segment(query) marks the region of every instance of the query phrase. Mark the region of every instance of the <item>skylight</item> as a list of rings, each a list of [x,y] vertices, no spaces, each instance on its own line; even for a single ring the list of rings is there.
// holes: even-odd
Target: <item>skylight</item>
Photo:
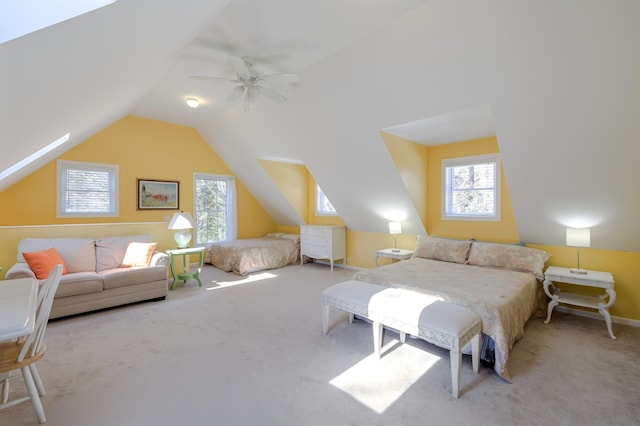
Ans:
[[[54,149],[68,141],[71,133],[68,133],[53,142],[44,147],[6,169],[0,173],[0,181],[13,174],[24,167],[35,161]]]
[[[12,0],[0,0],[0,44],[36,31],[59,23],[105,6],[115,2],[117,0],[22,0],[18,1]]]

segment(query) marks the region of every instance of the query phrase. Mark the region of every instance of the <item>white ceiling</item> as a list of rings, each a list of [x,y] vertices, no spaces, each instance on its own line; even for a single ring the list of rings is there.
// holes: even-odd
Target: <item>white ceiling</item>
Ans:
[[[128,113],[195,127],[279,224],[296,224],[302,221],[261,169],[257,158],[277,158],[305,163],[351,229],[384,233],[389,212],[400,211],[407,215],[402,228],[409,233],[426,232],[378,133],[384,130],[427,145],[497,135],[520,237],[525,242],[563,245],[564,226],[579,217],[593,224],[592,247],[640,250],[640,235],[633,212],[640,210],[640,199],[634,197],[635,163],[640,154],[640,122],[635,111],[640,94],[640,3],[634,0],[586,3],[580,0],[533,2],[505,0],[327,0],[320,2],[305,0],[186,0],[179,2],[151,0],[119,1],[114,4],[0,45],[0,139],[4,149],[0,161],[0,172],[70,131],[70,141],[30,167],[1,181],[0,190]],[[228,56],[253,56],[260,71],[299,73],[300,83],[277,89],[290,99],[284,106],[260,98],[246,114],[240,104],[225,104],[232,86],[226,82],[192,80],[189,75],[234,76]],[[183,103],[190,96],[199,98],[203,105],[194,111]]]

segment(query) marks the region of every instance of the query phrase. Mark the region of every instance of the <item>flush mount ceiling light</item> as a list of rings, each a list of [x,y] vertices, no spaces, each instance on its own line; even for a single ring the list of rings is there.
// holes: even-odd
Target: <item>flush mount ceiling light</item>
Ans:
[[[186,103],[189,107],[194,108],[195,108],[199,107],[200,103],[198,99],[191,97],[186,99]]]

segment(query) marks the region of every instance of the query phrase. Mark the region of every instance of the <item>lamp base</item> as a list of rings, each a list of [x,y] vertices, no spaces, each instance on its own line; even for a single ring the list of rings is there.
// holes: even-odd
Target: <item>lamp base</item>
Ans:
[[[583,269],[577,269],[573,268],[575,269],[570,269],[570,272],[574,274],[582,275],[586,275],[588,272],[587,270]]]
[[[192,237],[191,232],[187,229],[183,229],[181,230],[177,230],[174,234],[174,239],[178,246],[178,248],[188,248]]]

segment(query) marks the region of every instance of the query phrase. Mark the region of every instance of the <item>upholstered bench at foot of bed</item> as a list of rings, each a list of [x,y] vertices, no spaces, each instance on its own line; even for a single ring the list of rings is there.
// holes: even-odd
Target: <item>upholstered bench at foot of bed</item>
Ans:
[[[400,332],[401,341],[404,342],[407,333],[434,344],[450,350],[452,382],[452,394],[457,399],[459,395],[459,384],[462,348],[471,341],[473,371],[478,374],[481,319],[475,313],[461,306],[441,301],[429,296],[405,290],[390,288],[364,282],[350,280],[330,286],[323,293],[323,333],[328,333],[329,312],[332,306],[348,312],[351,323],[354,314],[373,321],[374,352],[380,357],[384,325]]]

